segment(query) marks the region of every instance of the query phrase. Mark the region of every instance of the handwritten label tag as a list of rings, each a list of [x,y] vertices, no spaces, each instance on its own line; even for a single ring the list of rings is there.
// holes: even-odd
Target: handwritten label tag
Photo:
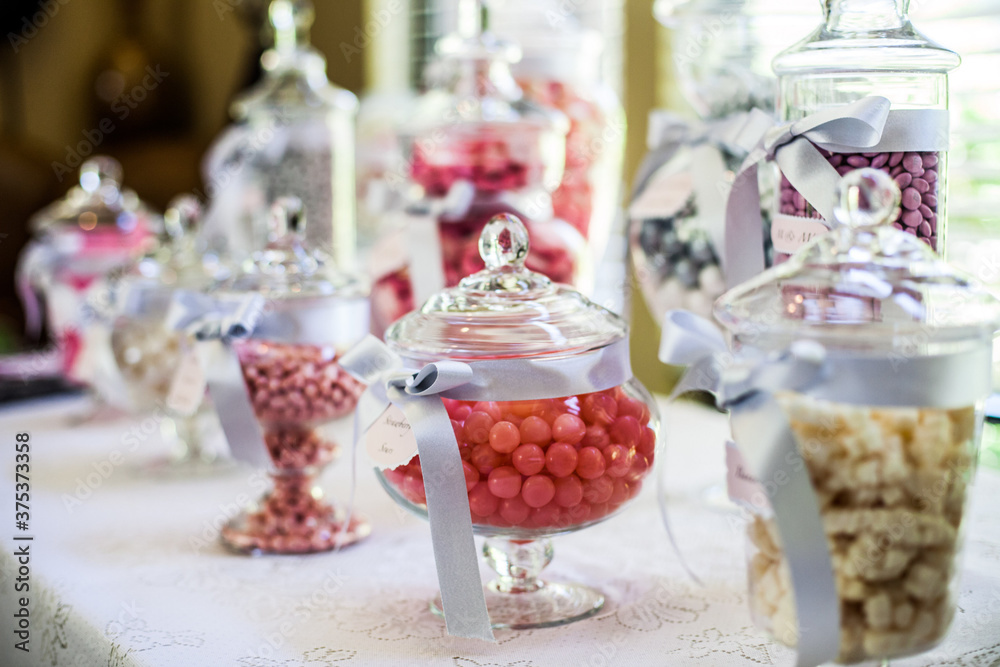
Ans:
[[[183,355],[179,367],[173,377],[171,383],[165,405],[171,410],[183,416],[190,416],[195,412],[201,403],[206,389],[206,379],[202,367],[194,350],[189,350]]]
[[[373,461],[382,469],[393,468],[407,463],[418,453],[417,443],[410,424],[400,409],[394,405],[390,405],[368,430],[365,436],[366,450]]]
[[[766,498],[763,488],[755,477],[750,473],[749,468],[742,454],[735,443],[727,440],[726,447],[727,489],[730,500],[746,509],[759,511],[764,508],[758,506],[761,498]]]
[[[821,220],[775,213],[772,220],[771,229],[771,238],[775,251],[787,254],[791,254],[797,251],[800,247],[816,237],[826,234],[829,230]]]

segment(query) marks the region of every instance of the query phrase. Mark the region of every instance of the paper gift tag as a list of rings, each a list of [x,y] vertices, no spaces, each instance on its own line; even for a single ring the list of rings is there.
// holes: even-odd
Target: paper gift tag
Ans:
[[[418,453],[417,443],[410,424],[400,409],[394,405],[390,405],[368,430],[365,436],[366,450],[371,458],[379,468],[384,469],[393,468],[407,463]]]
[[[759,506],[762,498],[767,499],[763,488],[757,479],[752,475],[742,454],[735,443],[727,440],[726,448],[727,488],[729,499],[735,503],[751,511],[755,510],[759,511],[765,509]]]
[[[206,389],[206,380],[202,367],[194,350],[189,350],[183,355],[179,367],[173,377],[171,383],[165,405],[171,410],[183,416],[190,416],[195,412],[201,403]]]

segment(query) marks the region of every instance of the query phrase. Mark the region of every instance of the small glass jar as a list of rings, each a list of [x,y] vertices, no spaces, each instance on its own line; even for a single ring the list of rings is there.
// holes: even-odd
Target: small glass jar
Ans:
[[[172,329],[166,320],[176,290],[204,291],[228,276],[229,269],[224,260],[200,246],[196,239],[201,212],[200,204],[193,196],[183,195],[173,199],[164,216],[165,238],[158,248],[141,259],[124,274],[98,282],[87,298],[107,323],[110,333],[108,348],[114,361],[109,372],[99,372],[94,381],[96,390],[108,404],[134,414],[161,412],[164,418],[160,428],[174,451],[166,461],[157,461],[153,469],[187,473],[209,470],[216,461],[216,455],[203,447],[198,420],[206,407],[204,374],[193,339],[184,332]]]
[[[305,227],[301,201],[281,198],[271,209],[269,244],[249,258],[239,272],[216,291],[221,295],[261,294],[267,301],[260,323],[249,338],[231,343],[238,359],[248,398],[260,425],[269,460],[273,489],[221,530],[222,543],[239,552],[286,554],[319,552],[354,543],[371,533],[367,520],[355,510],[348,519],[344,510],[327,502],[315,478],[335,458],[341,447],[320,428],[352,412],[363,387],[338,365],[341,354],[368,333],[368,305],[365,284],[350,274],[339,272],[324,252],[304,245]],[[218,406],[225,430],[227,414]],[[229,442],[231,450],[248,444]]]
[[[444,57],[443,69],[451,75],[451,82],[421,95],[410,127],[403,137],[406,160],[404,180],[410,199],[403,214],[390,218],[388,230],[372,252],[373,330],[378,333],[441,288],[455,285],[462,277],[483,267],[477,248],[480,233],[490,217],[507,212],[522,216],[532,235],[535,251],[528,266],[558,282],[575,284],[585,290],[593,283],[583,237],[566,222],[553,216],[551,192],[559,183],[565,159],[566,118],[560,113],[526,102],[510,71],[510,63],[517,58],[517,49],[481,31],[477,15],[462,32],[440,40],[439,50]]]
[[[312,246],[326,249],[341,266],[351,266],[356,251],[354,123],[358,105],[355,94],[334,85],[327,78],[325,57],[310,44],[309,32],[315,16],[310,0],[271,0],[268,14],[275,45],[261,56],[262,81],[239,95],[231,105],[231,114],[237,123],[227,128],[210,149],[204,164],[206,187],[212,202],[206,218],[206,234],[219,239],[234,256],[244,255],[265,245],[267,230],[256,214],[281,196],[295,196],[311,214],[307,242]]]
[[[824,22],[810,36],[778,55],[772,63],[779,83],[778,112],[781,121],[797,121],[813,113],[853,103],[867,96],[881,96],[891,101],[890,113],[908,110],[948,110],[948,72],[960,64],[959,55],[929,40],[913,28],[907,15],[909,0],[823,0]],[[936,150],[863,148],[821,153],[840,175],[861,167],[878,168],[893,177],[902,191],[902,207],[893,224],[925,241],[931,248],[943,253],[946,228],[946,154],[948,135],[946,123],[932,132],[940,136],[922,136],[917,139],[942,148]],[[784,249],[774,260],[782,262],[803,238],[802,234],[781,234],[786,221],[789,229],[809,228],[793,219],[823,218],[821,213],[782,175],[775,197],[775,215],[783,223],[772,229],[776,245]]]
[[[85,304],[87,291],[97,281],[117,271],[124,270],[154,246],[163,221],[131,191],[123,188],[121,164],[109,157],[97,156],[85,162],[80,169],[79,184],[70,189],[66,196],[38,212],[30,222],[33,237],[19,259],[17,280],[24,306],[29,334],[38,335],[44,322],[62,356],[63,373],[70,379],[90,384],[94,375],[102,370],[95,367],[101,354],[100,344],[88,341]]]
[[[573,395],[534,400],[476,402],[442,399],[450,417],[463,463],[474,532],[488,538],[483,553],[500,577],[486,587],[487,604],[494,627],[527,628],[562,624],[597,613],[604,596],[584,585],[543,583],[537,576],[553,555],[548,538],[592,525],[618,512],[637,496],[653,465],[657,447],[658,417],[654,401],[638,381],[632,378],[617,386]],[[447,359],[471,362],[495,359],[524,360],[526,375],[532,374],[531,363],[584,355],[623,341],[629,334],[624,320],[589,301],[577,291],[524,268],[529,243],[526,230],[516,217],[504,214],[492,219],[482,233],[480,246],[486,269],[463,279],[458,286],[436,294],[418,311],[407,315],[387,330],[386,341],[408,369]],[[418,455],[403,465],[377,472],[380,481],[397,503],[426,518],[424,474]]]
[[[840,609],[840,664],[883,660],[928,650],[944,638],[955,611],[960,554],[967,517],[968,490],[974,473],[989,381],[983,376],[981,397],[942,397],[937,405],[908,405],[907,399],[888,397],[875,405],[819,399],[805,391],[786,390],[776,393],[811,478],[829,548]],[[1000,324],[1000,302],[938,258],[924,242],[891,226],[900,193],[885,172],[867,168],[844,177],[837,215],[842,224],[799,250],[790,260],[727,293],[716,304],[715,315],[732,335],[735,347],[749,354],[787,350],[793,342],[818,341],[825,349],[830,363],[892,363],[895,368],[943,356],[928,384],[958,387],[976,382],[959,360],[970,354],[990,356],[992,334]],[[795,597],[786,560],[769,502],[751,503],[748,563],[751,611],[757,625],[788,645],[797,643]]]

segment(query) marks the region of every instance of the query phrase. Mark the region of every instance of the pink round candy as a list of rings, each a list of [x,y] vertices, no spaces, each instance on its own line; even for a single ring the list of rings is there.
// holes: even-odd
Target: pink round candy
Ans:
[[[634,416],[622,416],[617,418],[608,431],[612,442],[630,448],[635,447],[638,443],[641,435],[642,427]]]
[[[552,501],[555,495],[555,486],[553,480],[549,477],[545,475],[534,475],[524,480],[521,490],[521,495],[525,503],[532,508],[540,508]]]
[[[574,475],[555,479],[554,484],[555,491],[554,502],[562,507],[567,508],[577,505],[583,500],[584,494],[584,486],[580,479]]]
[[[487,482],[490,492],[499,498],[511,498],[518,495],[521,490],[522,480],[521,475],[513,466],[503,466],[492,470],[489,474]]]
[[[486,484],[478,484],[469,493],[469,502],[472,513],[480,517],[488,517],[492,515],[497,511],[499,504],[499,498],[492,494]]]
[[[527,520],[533,509],[518,495],[513,497],[501,499],[499,505],[499,513],[501,517],[512,525],[517,525],[522,523]]]
[[[546,452],[546,468],[554,477],[565,477],[573,473],[576,467],[578,460],[577,450],[571,444],[558,442],[551,444]]]
[[[469,442],[475,444],[481,444],[489,442],[490,433],[495,421],[489,414],[483,411],[473,411],[465,421],[464,426],[465,439]]]
[[[582,419],[572,414],[561,414],[552,424],[552,437],[557,441],[571,444],[578,444],[583,438],[586,431],[586,427]]]
[[[518,447],[520,443],[520,432],[517,426],[508,421],[498,421],[491,429],[489,435],[489,442],[492,448],[498,452],[505,454],[509,454],[515,451]]]
[[[611,424],[617,416],[618,412],[618,402],[612,397],[605,394],[596,393],[587,395],[581,402],[581,417],[591,426],[601,425],[606,426]]]
[[[576,474],[582,479],[594,479],[601,476],[605,473],[606,465],[606,460],[601,450],[595,447],[582,447],[578,454],[578,461],[576,469]]]
[[[614,480],[606,475],[596,479],[588,480],[583,483],[583,497],[588,503],[595,504],[606,503],[610,498],[614,488]]]
[[[537,416],[527,416],[519,427],[521,440],[523,443],[527,443],[541,445],[548,445],[552,439],[552,434],[551,427],[545,419]]]
[[[527,476],[534,475],[540,472],[544,469],[546,462],[546,455],[544,451],[540,446],[533,444],[520,445],[512,454],[512,462],[515,468],[522,474]]]

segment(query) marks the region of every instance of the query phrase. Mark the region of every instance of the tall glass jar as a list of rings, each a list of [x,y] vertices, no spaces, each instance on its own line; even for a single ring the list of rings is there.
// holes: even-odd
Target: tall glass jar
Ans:
[[[309,43],[309,32],[315,16],[310,0],[271,0],[268,14],[275,45],[260,58],[264,74],[260,82],[235,98],[230,111],[237,123],[226,130],[209,150],[204,166],[207,190],[212,202],[206,218],[206,234],[221,239],[234,255],[244,255],[266,243],[267,230],[255,214],[279,197],[294,196],[301,200],[311,216],[307,242],[312,246],[324,248],[343,266],[350,266],[356,250],[354,121],[358,104],[354,94],[330,83],[326,76],[326,58]]]
[[[462,32],[440,40],[439,49],[449,81],[422,94],[403,140],[406,161],[389,182],[409,195],[406,209],[387,219],[387,230],[372,253],[371,272],[375,281],[373,292],[373,329],[378,333],[441,288],[457,284],[461,277],[484,266],[477,250],[480,231],[492,216],[507,212],[524,217],[532,235],[535,250],[528,266],[554,280],[588,289],[592,282],[583,238],[573,227],[553,214],[551,192],[559,184],[564,164],[567,123],[562,113],[526,102],[510,71],[510,62],[517,59],[518,49],[482,31],[476,2],[459,5],[467,13]]]
[[[817,112],[838,108],[869,96],[888,98],[891,105],[885,135],[893,134],[888,129],[903,113],[922,110],[941,112],[940,117],[915,135],[903,133],[903,139],[884,136],[878,145],[853,148],[844,145],[834,151],[822,150],[823,155],[839,175],[860,167],[878,168],[893,177],[902,191],[902,210],[893,224],[925,241],[933,250],[943,251],[946,229],[946,152],[948,145],[948,72],[960,64],[959,55],[930,41],[913,27],[908,17],[909,0],[823,0],[824,22],[807,38],[778,55],[772,63],[779,82],[778,112],[781,121],[797,121]],[[810,202],[790,183],[787,174],[782,174],[775,204],[776,214],[771,236],[780,252],[775,261],[784,259],[820,228],[808,221],[823,218],[816,201]]]
[[[488,538],[482,552],[499,577],[486,586],[486,601],[493,627],[522,629],[560,625],[598,613],[605,596],[586,586],[543,581],[538,577],[553,555],[549,537],[591,526],[616,514],[635,498],[653,467],[657,446],[658,418],[654,401],[628,368],[627,325],[620,317],[586,299],[577,291],[524,268],[530,245],[526,229],[516,217],[503,213],[484,226],[479,246],[486,269],[464,278],[458,285],[435,294],[420,310],[406,315],[386,332],[386,342],[409,369],[444,360],[464,361],[488,384],[489,364],[499,359],[517,368],[518,385],[514,389],[491,386],[510,398],[489,400],[441,399],[450,417],[463,468],[473,531]],[[423,517],[428,517],[425,480],[441,479],[419,456],[402,451],[397,462],[378,468],[378,479],[397,503]],[[539,387],[564,374],[569,395],[559,395],[560,390]],[[593,368],[595,354],[612,363],[588,374],[581,369]],[[432,610],[442,612],[439,599]],[[579,370],[568,370],[577,361]]]
[[[95,283],[112,273],[124,270],[155,246],[162,223],[161,217],[141,201],[134,191],[122,187],[122,168],[115,159],[98,155],[85,162],[80,169],[79,184],[70,189],[64,198],[39,211],[30,222],[33,237],[22,253],[17,270],[18,287],[23,301],[29,334],[39,335],[43,321],[61,356],[63,373],[68,378],[88,384],[100,369],[96,367],[102,356],[102,336],[91,336],[85,317],[86,293]]]
[[[839,226],[800,249],[791,259],[730,291],[716,303],[715,316],[732,335],[734,346],[743,359],[825,358],[826,367],[817,383],[785,372],[786,388],[772,394],[794,435],[796,453],[783,461],[791,468],[808,471],[822,526],[831,561],[839,616],[839,664],[885,660],[928,650],[942,640],[955,614],[960,557],[983,422],[983,404],[990,389],[989,362],[994,332],[1000,325],[1000,301],[937,257],[925,243],[890,226],[901,195],[889,176],[870,167],[844,176],[836,212]],[[811,578],[795,583],[790,578],[790,559],[804,552],[805,523],[795,535],[780,535],[772,500],[790,486],[783,466],[754,493],[741,500],[750,511],[748,567],[751,611],[756,624],[792,647],[801,639],[795,602],[826,588]],[[813,610],[827,607],[811,599]]]
[[[305,243],[307,227],[300,201],[283,197],[273,205],[269,222],[269,243],[246,260],[239,272],[214,292],[224,298],[260,295],[266,300],[262,316],[249,337],[231,343],[246,392],[238,395],[249,402],[260,428],[264,443],[235,440],[240,425],[227,422],[235,415],[219,402],[210,379],[209,387],[234,457],[265,461],[274,488],[222,528],[222,543],[239,552],[287,554],[326,551],[367,537],[371,525],[356,511],[348,518],[346,510],[326,500],[317,480],[321,471],[336,458],[341,446],[322,428],[352,412],[363,387],[339,366],[340,355],[368,333],[367,286],[358,278],[337,268],[326,253]],[[267,454],[245,450],[263,444]]]

